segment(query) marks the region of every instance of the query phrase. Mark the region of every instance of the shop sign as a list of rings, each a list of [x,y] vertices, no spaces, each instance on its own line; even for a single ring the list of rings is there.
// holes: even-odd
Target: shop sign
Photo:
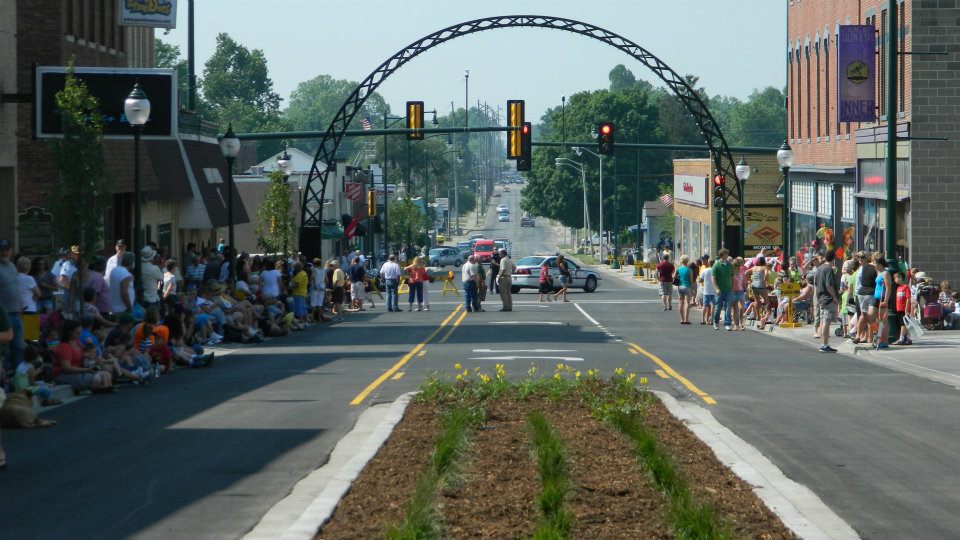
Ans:
[[[838,44],[837,80],[838,84],[839,122],[872,122],[876,121],[875,68],[876,28],[872,25],[839,25]]]
[[[122,26],[135,26],[154,27],[170,29],[176,28],[176,0],[119,0],[118,22]]]
[[[679,175],[674,175],[674,200],[685,203],[703,207],[707,207],[707,179],[703,176]]]
[[[762,249],[771,249],[775,247],[782,247],[783,243],[782,221],[783,207],[779,205],[770,206],[749,206],[745,208],[746,227],[744,240],[747,254],[752,255]]]

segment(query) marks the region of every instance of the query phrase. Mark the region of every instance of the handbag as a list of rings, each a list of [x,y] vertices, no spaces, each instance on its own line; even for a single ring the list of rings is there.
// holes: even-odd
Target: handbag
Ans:
[[[943,314],[943,310],[941,304],[935,302],[933,303],[929,303],[923,306],[923,310],[922,317],[926,319],[940,319]]]
[[[680,287],[680,280],[679,275],[675,275],[673,281],[673,285],[676,286]]]
[[[917,320],[913,317],[908,315],[904,315],[903,320],[905,326],[906,326],[908,334],[911,340],[916,339],[922,337],[924,332],[922,327]]]

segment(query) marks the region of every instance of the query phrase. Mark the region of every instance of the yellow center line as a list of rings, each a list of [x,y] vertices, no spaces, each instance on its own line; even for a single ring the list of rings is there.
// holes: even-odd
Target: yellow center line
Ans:
[[[656,356],[634,343],[629,343],[636,351],[644,355],[657,364],[668,374],[680,382],[689,390],[700,397],[706,404],[715,405],[716,401],[708,394],[704,392],[687,379],[678,373],[665,362]]]
[[[437,344],[441,344],[445,343],[460,324],[467,314],[467,311],[463,311],[455,322],[444,336]]]
[[[459,304],[451,313],[424,341],[418,344],[395,364],[370,384],[351,401],[351,405],[359,405],[369,394],[406,364],[411,358],[422,350],[449,322],[457,313],[461,308],[463,304]]]
[[[655,369],[655,373],[660,377],[664,379],[668,379],[671,377],[664,371],[659,369]]]
[[[402,372],[398,372],[390,379],[393,380],[398,380],[403,377],[403,375],[406,373]]]

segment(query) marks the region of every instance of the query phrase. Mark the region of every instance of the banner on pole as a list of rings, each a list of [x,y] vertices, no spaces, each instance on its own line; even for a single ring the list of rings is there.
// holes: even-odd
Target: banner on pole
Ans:
[[[838,37],[838,60],[837,64],[838,98],[839,107],[838,118],[839,122],[874,122],[876,118],[875,61],[876,36],[874,25],[840,25]]]

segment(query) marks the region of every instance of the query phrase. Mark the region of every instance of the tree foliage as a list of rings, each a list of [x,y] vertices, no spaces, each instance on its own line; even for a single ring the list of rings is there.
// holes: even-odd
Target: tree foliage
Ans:
[[[155,37],[155,65],[159,68],[172,68],[176,70],[177,76],[177,84],[179,100],[185,107],[187,100],[187,94],[189,86],[188,71],[188,65],[187,60],[182,57],[179,46],[169,44]]]
[[[404,197],[389,203],[388,224],[388,233],[391,244],[396,245],[408,244],[412,242],[422,243],[428,225],[426,217],[422,210],[408,197]]]
[[[269,185],[257,213],[256,233],[258,237],[258,245],[268,253],[286,253],[293,247],[296,231],[294,218],[291,212],[291,190],[283,175],[280,171],[276,170],[269,173]]]
[[[102,141],[103,123],[97,98],[91,95],[83,82],[74,76],[74,62],[71,58],[66,71],[65,87],[55,95],[56,108],[61,120],[63,138],[54,140],[51,145],[59,173],[49,199],[55,235],[60,244],[78,244],[83,254],[99,252],[103,246],[103,217],[111,199],[112,189],[106,166]]]

